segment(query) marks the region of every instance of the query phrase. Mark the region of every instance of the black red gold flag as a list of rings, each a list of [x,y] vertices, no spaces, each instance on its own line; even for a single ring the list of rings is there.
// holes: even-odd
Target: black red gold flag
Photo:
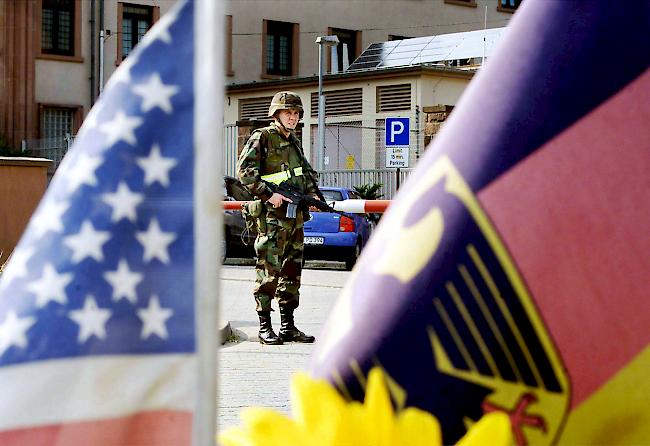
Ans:
[[[650,273],[650,37],[650,2],[624,2],[528,0],[522,3],[497,50],[477,76],[380,223],[333,312],[313,359],[312,372],[333,381],[348,398],[362,399],[368,369],[379,364],[387,373],[396,407],[416,406],[433,413],[441,422],[445,443],[455,442],[483,414],[496,410],[509,412],[517,444],[644,444],[650,437]]]

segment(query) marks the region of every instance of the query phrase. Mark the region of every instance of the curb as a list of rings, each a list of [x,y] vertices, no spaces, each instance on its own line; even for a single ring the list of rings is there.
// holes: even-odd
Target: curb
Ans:
[[[221,346],[227,342],[227,341],[230,336],[231,338],[232,333],[232,329],[229,321],[220,321],[219,333]]]

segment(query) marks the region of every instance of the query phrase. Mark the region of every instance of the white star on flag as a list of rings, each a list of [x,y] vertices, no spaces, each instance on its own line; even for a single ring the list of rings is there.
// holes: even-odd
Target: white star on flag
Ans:
[[[43,269],[43,274],[40,279],[27,285],[27,289],[36,295],[36,306],[40,308],[44,307],[48,302],[53,301],[64,305],[67,301],[65,287],[73,280],[73,273],[65,273],[59,274],[51,263],[46,263]]]
[[[94,157],[89,156],[84,153],[80,153],[72,164],[66,163],[64,175],[67,180],[67,187],[69,191],[73,191],[77,189],[82,185],[94,186],[97,185],[97,179],[95,173],[96,169],[101,165],[103,161],[102,157]]]
[[[106,338],[106,333],[105,326],[106,322],[110,317],[112,313],[110,310],[98,307],[96,302],[93,296],[90,295],[86,297],[83,308],[79,310],[70,311],[70,318],[80,326],[79,334],[77,338],[79,343],[82,343],[94,335],[101,339]]]
[[[180,91],[179,87],[171,85],[167,85],[163,83],[158,73],[154,73],[146,83],[137,85],[132,88],[135,93],[143,98],[143,101],[141,107],[143,112],[147,112],[155,107],[158,107],[168,114],[172,114],[173,110],[172,104],[170,98]]]
[[[144,195],[142,194],[132,192],[124,181],[119,183],[116,193],[107,193],[102,195],[102,201],[112,207],[112,211],[111,222],[119,222],[122,218],[126,218],[133,222],[136,222],[137,216],[136,207],[144,201]]]
[[[111,238],[110,232],[104,231],[97,231],[92,224],[90,220],[85,220],[82,224],[79,232],[75,235],[64,237],[64,244],[73,250],[72,263],[78,263],[87,257],[91,257],[99,262],[103,260],[102,246]]]
[[[65,201],[57,202],[54,199],[44,202],[44,205],[38,211],[32,219],[30,225],[33,229],[36,237],[40,237],[49,231],[58,232],[62,232],[64,228],[62,221],[62,217],[69,207],[69,203]]]
[[[143,274],[131,271],[127,262],[123,259],[121,259],[118,265],[118,269],[115,271],[108,271],[103,274],[103,276],[107,282],[109,282],[113,289],[112,298],[113,301],[118,301],[123,298],[135,304],[137,300],[136,286],[143,280]]]
[[[99,130],[108,136],[104,144],[107,148],[112,146],[119,141],[123,141],[133,146],[136,146],[137,140],[134,132],[136,128],[140,126],[144,121],[141,117],[135,116],[128,116],[123,111],[119,110],[114,117],[113,120],[100,125]]]
[[[160,147],[158,144],[154,144],[151,149],[149,156],[145,158],[137,158],[136,163],[145,171],[145,185],[150,185],[157,181],[164,186],[169,186],[169,172],[178,162],[173,158],[166,158],[161,156]]]
[[[10,309],[5,319],[0,325],[0,356],[13,345],[24,349],[28,343],[26,335],[27,330],[36,322],[36,317],[30,317],[18,318],[16,312]]]
[[[36,251],[33,247],[26,246],[26,247],[20,249],[16,249],[9,257],[6,270],[3,274],[0,283],[7,284],[13,279],[26,276],[28,272],[26,265]]]
[[[173,310],[166,308],[161,308],[158,297],[153,294],[149,301],[149,306],[145,309],[141,309],[137,310],[138,317],[142,320],[143,324],[141,335],[141,339],[145,339],[154,334],[165,340],[168,336],[167,329],[165,323],[173,314]]]
[[[144,232],[136,232],[136,238],[142,245],[144,249],[143,261],[147,262],[154,258],[156,258],[165,264],[169,263],[168,245],[172,243],[176,238],[176,234],[163,232],[161,230],[157,220],[154,217],[150,222],[148,229]]]

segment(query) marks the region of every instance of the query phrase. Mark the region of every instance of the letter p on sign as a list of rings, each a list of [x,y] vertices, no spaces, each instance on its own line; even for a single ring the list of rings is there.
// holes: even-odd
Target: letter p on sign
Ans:
[[[410,141],[409,118],[398,118],[395,117],[391,118],[386,118],[385,123],[386,134],[385,136],[386,146],[410,146]]]

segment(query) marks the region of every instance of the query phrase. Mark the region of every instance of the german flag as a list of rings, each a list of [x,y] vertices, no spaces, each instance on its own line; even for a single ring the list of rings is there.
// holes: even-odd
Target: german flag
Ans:
[[[637,445],[650,442],[650,57],[650,1],[626,2],[527,0],[515,15],[497,52],[478,73],[439,136],[429,148],[376,230],[329,320],[312,362],[313,373],[331,379],[349,399],[362,399],[368,370],[377,364],[386,371],[396,407],[415,406],[432,412],[441,421],[445,443],[454,443],[481,415],[494,410],[509,412],[517,444]]]

